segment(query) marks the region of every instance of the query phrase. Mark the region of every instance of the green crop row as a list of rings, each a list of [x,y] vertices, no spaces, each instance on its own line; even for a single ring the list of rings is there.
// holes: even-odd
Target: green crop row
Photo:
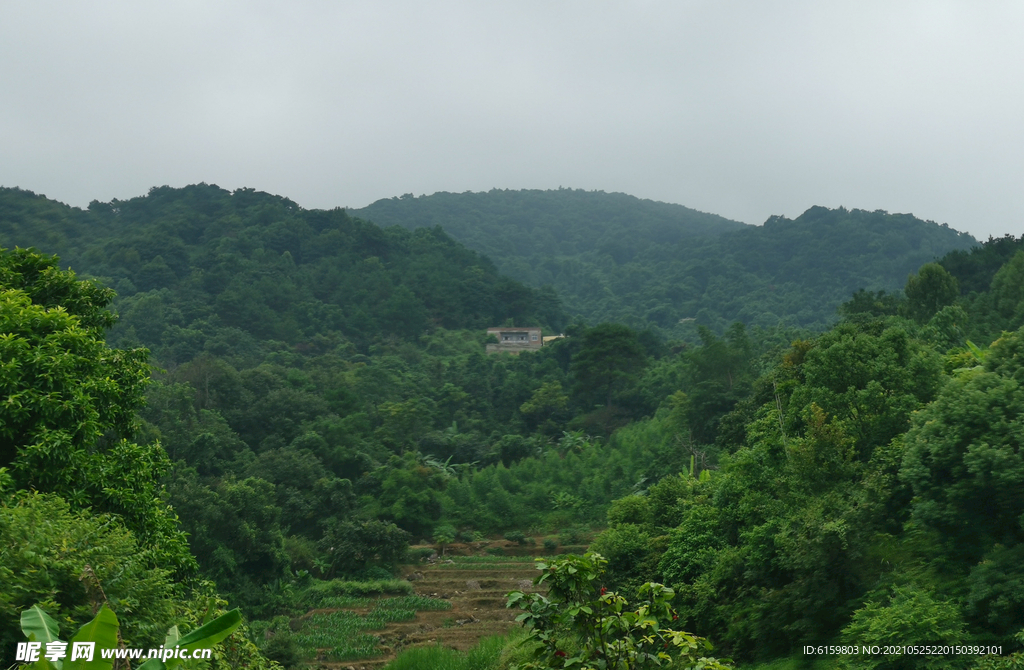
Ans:
[[[455,565],[468,563],[472,564],[479,563],[531,563],[536,557],[530,556],[483,555],[485,556],[452,556],[447,559],[452,561]],[[451,564],[441,563],[442,567]]]
[[[373,600],[352,598],[347,596],[325,596],[321,598],[321,605],[341,607],[363,606],[373,603],[372,609],[364,615],[343,609],[335,612],[314,614],[304,621],[302,627],[294,636],[294,641],[301,649],[306,658],[323,658],[341,661],[374,656],[381,653],[377,646],[380,638],[366,632],[385,628],[388,624],[413,619],[417,611],[452,609],[451,603],[445,600],[412,595]]]
[[[415,595],[410,596],[402,596],[390,598],[378,599],[373,607],[376,609],[411,609],[417,611],[442,611],[452,609],[452,604],[447,600]]]

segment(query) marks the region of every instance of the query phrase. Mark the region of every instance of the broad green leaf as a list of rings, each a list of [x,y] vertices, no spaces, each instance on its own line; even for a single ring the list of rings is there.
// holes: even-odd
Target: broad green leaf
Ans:
[[[239,609],[234,609],[180,638],[177,644],[183,647],[189,647],[199,641],[205,645],[213,645],[229,636],[241,623],[242,619]]]
[[[188,650],[203,649],[209,648],[226,638],[241,624],[242,618],[238,609],[234,609],[193,631],[177,640],[176,645]],[[164,664],[167,670],[171,670],[182,663],[182,659],[168,659]]]
[[[77,642],[96,642],[92,660],[79,659],[71,661],[71,647],[69,643],[64,670],[109,670],[113,665],[113,659],[103,659],[100,650],[105,649],[112,649],[118,646],[118,633],[119,623],[113,611],[104,604],[92,621],[84,625],[72,639],[72,643]]]
[[[21,627],[22,631],[30,641],[38,641],[43,643],[44,647],[46,643],[58,640],[58,624],[45,612],[37,604],[21,613]]]
[[[32,670],[62,670],[62,661],[51,662],[42,655],[45,651],[45,645],[49,642],[59,641],[58,623],[37,605],[21,613],[21,627],[22,631],[30,641],[35,641],[43,643],[39,659],[25,668]]]
[[[164,645],[165,648],[170,648],[180,644],[180,634],[177,624],[168,629]]]

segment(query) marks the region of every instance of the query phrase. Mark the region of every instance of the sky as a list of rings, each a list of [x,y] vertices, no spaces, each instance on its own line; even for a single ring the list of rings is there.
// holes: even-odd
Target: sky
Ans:
[[[153,186],[211,182],[228,189],[247,187],[287,196],[306,208],[361,207],[381,198],[407,194],[560,187],[617,192],[679,204],[756,225],[773,215],[797,216],[812,205],[910,213],[986,238],[1024,230],[1024,1],[862,0],[454,1],[220,0],[147,2],[0,0],[0,185],[25,188],[75,206],[143,195]]]

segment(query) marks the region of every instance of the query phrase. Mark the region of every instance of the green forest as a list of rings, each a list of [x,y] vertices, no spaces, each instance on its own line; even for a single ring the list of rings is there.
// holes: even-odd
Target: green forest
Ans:
[[[396,668],[524,669],[529,668],[1014,668],[1024,664],[1024,238],[975,240],[908,215],[819,208],[755,228],[673,205],[578,190],[396,197],[359,211],[308,210],[281,196],[200,184],[77,209],[21,189],[0,189],[0,660],[9,667],[32,606],[48,613],[65,641],[104,605],[117,614],[127,646],[159,647],[171,625],[190,631],[238,606],[245,620],[202,668],[349,667],[379,656]],[[439,560],[439,569],[522,559],[540,556],[537,590],[509,587],[508,604],[524,625],[467,651],[412,645],[384,650],[372,631],[452,604],[405,581]],[[484,353],[491,327],[534,327],[566,336],[519,355]],[[922,653],[807,653],[855,646],[952,645]]]
[[[443,193],[380,200],[352,213],[383,225],[398,225],[412,229],[440,225],[459,242],[493,259],[501,273],[535,287],[554,286],[571,317],[591,323],[618,322],[640,330],[652,328],[667,338],[697,339],[699,324],[721,332],[736,321],[769,328],[796,327],[822,330],[835,322],[836,308],[856,290],[900,290],[911,272],[953,250],[967,250],[978,243],[970,236],[907,214],[812,207],[794,220],[774,215],[761,226],[751,226],[683,207],[620,194],[564,189],[556,191],[495,191],[484,193]]]

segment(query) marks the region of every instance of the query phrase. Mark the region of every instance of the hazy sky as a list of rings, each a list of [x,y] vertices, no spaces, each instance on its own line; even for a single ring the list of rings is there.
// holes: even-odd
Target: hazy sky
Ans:
[[[226,188],[251,187],[287,196],[305,207],[363,206],[379,198],[442,191],[567,187],[625,192],[759,224],[774,213],[794,217],[813,204],[912,213],[983,237],[1024,232],[1024,1],[653,1],[355,2],[331,1],[61,2],[0,0],[0,184],[34,190],[72,205],[142,195],[153,185],[209,182]]]

